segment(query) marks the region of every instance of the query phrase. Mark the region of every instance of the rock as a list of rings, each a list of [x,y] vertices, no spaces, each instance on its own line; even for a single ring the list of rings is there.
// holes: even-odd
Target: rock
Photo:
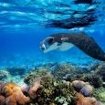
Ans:
[[[4,80],[3,81],[8,78],[9,74],[9,72],[5,70],[0,70],[0,80]]]
[[[90,85],[88,84],[84,86],[80,91],[84,96],[91,96],[93,93],[93,87]]]
[[[79,91],[87,84],[83,81],[79,80],[74,80],[72,83],[72,85],[77,92],[81,92]]]

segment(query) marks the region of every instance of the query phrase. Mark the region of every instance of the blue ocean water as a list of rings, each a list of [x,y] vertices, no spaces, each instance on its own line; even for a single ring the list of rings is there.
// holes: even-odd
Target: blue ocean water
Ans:
[[[70,50],[65,52],[55,51],[50,52],[45,54],[40,50],[40,42],[45,38],[51,34],[61,32],[82,31],[86,32],[88,35],[93,37],[105,52],[105,33],[104,29],[105,25],[105,1],[103,0],[96,0],[96,3],[90,4],[82,4],[84,3],[76,4],[74,2],[75,0],[46,0],[0,0],[0,68],[15,67],[22,67],[31,68],[35,66],[36,65],[49,63],[56,62],[69,62],[82,66],[86,66],[94,62],[98,62],[98,60],[96,60],[88,56],[81,51],[77,48],[75,47]],[[88,26],[77,27],[69,28],[70,29],[55,27],[50,27],[45,24],[49,24],[51,20],[62,20],[71,17],[71,15],[75,12],[73,11],[78,11],[78,10],[85,15],[85,11],[89,9],[91,10],[95,8],[95,12],[94,16],[97,18],[95,22]],[[76,14],[77,19],[78,18],[79,14]]]

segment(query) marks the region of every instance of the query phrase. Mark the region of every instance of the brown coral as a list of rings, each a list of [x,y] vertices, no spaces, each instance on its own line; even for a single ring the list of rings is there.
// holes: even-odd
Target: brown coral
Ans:
[[[2,92],[2,88],[3,88],[5,84],[2,82],[0,82],[0,95]]]
[[[0,105],[4,105],[5,101],[5,98],[2,94],[2,89],[4,85],[1,81],[0,84]]]
[[[3,93],[5,94],[6,98],[6,105],[18,105],[16,104],[21,105],[25,105],[30,101],[29,97],[26,97],[22,92],[21,87],[20,87],[13,83],[9,83],[5,85],[3,89]]]
[[[84,97],[82,94],[78,93],[76,95],[77,102],[76,100],[76,105],[96,105],[97,103],[96,99],[92,97]]]
[[[0,96],[0,105],[4,105],[5,101],[5,97],[1,95]]]
[[[40,84],[41,79],[37,79],[34,83],[30,88],[29,90],[29,94],[32,99],[35,99],[38,89],[41,88],[41,82]]]

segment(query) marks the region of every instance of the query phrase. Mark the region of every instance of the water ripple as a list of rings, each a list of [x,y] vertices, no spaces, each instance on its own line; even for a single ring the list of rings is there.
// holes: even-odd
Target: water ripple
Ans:
[[[101,0],[101,2],[99,3],[88,4],[88,3],[85,4],[81,3],[75,4],[74,2],[75,0],[64,1],[64,0],[45,0],[9,0],[6,2],[4,2],[1,0],[0,5],[0,28],[9,26],[11,27],[18,24],[19,26],[19,28],[23,25],[25,24],[30,26],[30,24],[34,24],[45,25],[54,22],[62,21],[67,22],[65,21],[66,19],[68,23],[68,20],[74,19],[73,22],[77,22],[81,20],[81,19],[86,17],[87,16],[86,20],[84,19],[85,21],[89,21],[87,20],[89,16],[93,17],[96,17],[97,14],[100,16],[101,14],[101,17],[97,20],[101,22],[104,19],[102,18],[104,14],[103,13],[103,9],[105,12],[105,6],[102,6],[103,1]],[[90,11],[90,13],[87,13],[87,11]],[[94,15],[96,16],[91,16],[91,15],[95,14]],[[97,13],[96,12],[97,10],[99,12]],[[62,28],[64,28],[63,26]],[[94,13],[93,12],[94,10]],[[51,26],[52,28],[52,25]]]

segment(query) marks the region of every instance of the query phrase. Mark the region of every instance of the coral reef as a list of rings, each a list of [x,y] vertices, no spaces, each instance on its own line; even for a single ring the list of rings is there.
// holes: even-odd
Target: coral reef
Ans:
[[[94,94],[95,97],[99,100],[103,102],[105,102],[105,88],[101,87],[97,89],[95,89]]]
[[[104,63],[100,64],[94,65],[88,69],[84,69],[73,65],[69,63],[60,64],[56,63],[52,64],[48,64],[42,65],[37,66],[30,71],[30,72],[26,74],[24,78],[24,82],[21,83],[21,86],[18,84],[11,82],[5,81],[0,82],[0,105],[105,105],[105,97],[104,78],[104,69],[105,65]],[[20,71],[18,72],[18,69],[14,74],[10,73],[13,75],[17,75],[18,76],[23,71]],[[5,77],[0,76],[3,78]],[[11,72],[13,72],[12,69]],[[22,75],[23,76],[24,72]],[[0,79],[3,80],[5,79]]]
[[[91,96],[93,92],[93,88],[90,84],[86,84],[80,91],[84,96]]]
[[[4,83],[2,82],[0,82],[0,105],[4,105],[5,101],[5,98],[2,93],[2,90],[4,86]]]
[[[8,75],[9,77],[9,72],[5,70],[0,70],[0,80],[5,81],[3,80],[7,79]]]
[[[28,94],[28,92],[30,88],[30,86],[25,83],[24,83],[20,86],[21,88],[21,89],[24,94]]]
[[[40,84],[41,79],[37,79],[30,88],[29,91],[29,96],[33,99],[35,99],[37,95],[37,91],[41,88],[41,82]]]
[[[83,81],[79,80],[74,80],[73,82],[72,80],[72,85],[77,92],[81,92],[79,91],[87,84]]]
[[[54,77],[58,79],[64,79],[69,81],[70,80],[75,79],[73,78],[78,75],[75,74],[79,74],[76,72],[78,72],[76,67],[73,65],[69,63],[62,63],[64,64],[60,63],[62,64],[55,64],[55,66],[53,68],[52,72],[51,72]],[[79,75],[81,72],[80,70]]]
[[[0,96],[0,105],[4,105],[5,103],[5,97],[1,95]]]
[[[5,84],[2,82],[0,82],[0,95],[2,92],[2,88],[3,88]]]
[[[48,76],[43,76],[40,81],[41,86],[42,88],[40,88],[37,92],[38,95],[35,94],[35,102],[32,102],[36,105],[36,104],[39,105],[57,105],[59,104],[64,105],[66,102],[66,105],[71,105],[69,104],[73,103],[74,98],[74,94],[75,92],[70,84],[71,83],[66,83],[62,81],[58,81],[50,76],[46,75]],[[61,99],[62,101],[62,102],[60,101]],[[39,86],[38,87],[40,86],[38,83]]]
[[[13,83],[9,83],[5,84],[5,85],[2,90],[2,92],[6,98],[5,101],[6,105],[18,105],[16,104],[21,105],[25,105],[30,101],[29,97],[26,97],[22,92],[20,87]]]
[[[98,88],[102,86],[103,85],[103,81],[101,76],[98,74],[98,75],[93,72],[94,73],[87,74],[85,75],[83,80],[88,82],[96,88]]]
[[[101,77],[102,77],[103,81],[105,81],[105,63],[100,63],[98,67],[96,68],[95,73]]]
[[[29,78],[35,78],[36,78],[40,76],[40,77],[49,73],[53,75],[54,77],[54,78],[62,80],[60,79],[64,79],[65,76],[69,74],[73,80],[72,76],[76,74],[77,74],[77,70],[76,70],[75,66],[74,66],[69,63],[65,63],[61,64],[63,63],[60,64],[57,63],[53,64],[41,65],[40,67],[36,67],[32,70],[30,71],[32,72],[28,74],[28,78],[27,77],[26,75],[25,80],[25,84],[27,80],[28,81],[29,80],[27,79],[31,80],[30,83],[31,83],[32,79]],[[80,71],[79,72],[80,74]]]
[[[90,66],[89,70],[90,72],[86,74],[85,72],[83,79],[82,77],[82,81],[83,80],[90,83],[92,85],[96,88],[100,88],[100,87],[104,86],[105,78],[105,63],[104,62],[102,63],[98,63],[91,66]]]
[[[97,102],[95,98],[93,97],[84,97],[82,94],[78,93],[76,95],[77,102],[76,100],[76,105],[97,105]]]
[[[37,78],[42,77],[46,75],[49,75],[51,73],[47,71],[49,70],[47,70],[42,68],[40,69],[36,69],[32,71],[25,76],[24,82],[27,84],[28,84],[32,85]]]
[[[34,95],[35,96],[34,99],[35,97],[35,102],[32,102],[36,105],[36,104],[41,105],[56,105],[61,104],[61,105],[65,104],[70,105],[68,104],[73,103],[74,97],[73,99],[75,91],[74,90],[72,87],[70,82],[65,82],[61,80],[59,80],[55,78],[54,77],[51,73],[52,72],[48,72],[48,70],[40,68],[40,70],[33,71],[29,74],[28,75],[25,79],[25,82],[33,86],[31,87],[35,87],[31,89],[35,91],[35,94],[30,94],[31,97],[32,96]],[[36,90],[40,87],[41,87],[37,92],[36,94]],[[38,82],[34,82],[37,81],[38,78],[39,79]],[[29,92],[30,93],[30,89]],[[37,94],[39,95],[36,95]]]
[[[92,86],[87,82],[86,82],[79,80],[74,80],[72,83],[72,85],[76,91],[81,93],[85,96],[88,97],[86,96],[91,96],[93,92],[93,86]]]

